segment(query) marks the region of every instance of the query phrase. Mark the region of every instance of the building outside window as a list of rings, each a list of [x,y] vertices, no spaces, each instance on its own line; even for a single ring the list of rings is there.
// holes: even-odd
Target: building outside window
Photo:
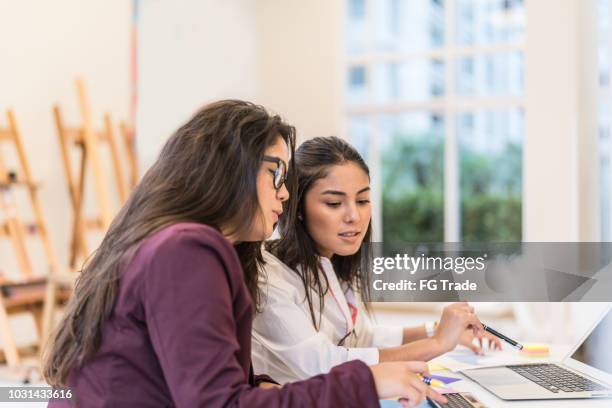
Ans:
[[[352,0],[347,5],[345,40],[347,80],[345,84],[345,101],[348,137],[368,161],[373,174],[375,240],[384,241],[388,251],[402,242],[462,241],[472,242],[521,240],[522,147],[524,135],[524,65],[523,61],[525,10],[523,0]]]

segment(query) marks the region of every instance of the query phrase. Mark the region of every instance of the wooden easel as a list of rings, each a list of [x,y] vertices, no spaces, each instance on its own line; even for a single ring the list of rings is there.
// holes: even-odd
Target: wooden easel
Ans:
[[[4,279],[0,283],[0,326],[4,347],[4,353],[8,366],[13,368],[19,365],[20,357],[8,319],[11,314],[28,311],[33,314],[42,346],[50,331],[50,324],[45,321],[43,310],[48,295],[46,291],[49,278],[59,273],[59,267],[46,226],[38,193],[39,186],[33,179],[19,130],[13,113],[9,110],[7,112],[8,128],[0,128],[0,142],[7,142],[12,144],[18,160],[17,170],[9,170],[6,165],[0,148],[0,236],[8,236],[15,254],[21,278],[16,281]],[[36,276],[33,272],[24,239],[29,235],[37,235],[42,242],[49,269],[48,273]],[[14,190],[21,187],[27,190],[34,218],[33,223],[25,223],[20,220],[14,198]],[[57,302],[58,298],[54,297],[52,302]]]
[[[84,83],[80,80],[76,80],[76,86],[82,124],[76,127],[66,127],[59,106],[54,106],[54,114],[60,143],[65,175],[67,182],[73,214],[73,224],[69,258],[69,264],[71,268],[77,268],[77,259],[86,260],[90,253],[87,243],[87,232],[93,230],[106,231],[110,225],[113,215],[108,192],[104,177],[100,152],[100,143],[107,143],[110,149],[111,157],[119,199],[123,202],[127,199],[128,189],[122,171],[122,167],[117,144],[114,135],[112,122],[109,114],[104,115],[104,128],[100,131],[94,130],[90,108],[87,98]],[[91,218],[86,218],[83,213],[85,189],[85,183],[88,166],[92,174],[99,213]],[[78,164],[73,164],[71,152],[75,147],[78,152]]]
[[[129,187],[131,192],[134,189],[139,179],[138,174],[138,164],[136,146],[135,133],[134,128],[129,126],[127,122],[123,121],[120,126],[122,137],[123,140],[129,167]]]

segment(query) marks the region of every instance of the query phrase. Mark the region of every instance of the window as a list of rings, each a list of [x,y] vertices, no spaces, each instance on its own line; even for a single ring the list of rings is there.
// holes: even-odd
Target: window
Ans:
[[[395,246],[405,242],[440,242],[444,240],[444,215],[443,211],[444,197],[444,120],[442,116],[424,110],[416,112],[407,112],[395,114],[381,114],[376,117],[378,142],[381,159],[382,207],[382,229],[384,236],[385,250],[390,251],[402,249]]]
[[[384,241],[387,250],[405,241],[512,241],[521,239],[522,142],[524,131],[524,83],[523,68],[524,6],[522,0],[365,0],[363,15],[356,19],[350,8],[346,21],[347,74],[353,87],[354,69],[363,69],[365,83],[360,84],[360,93],[349,91],[345,93],[348,138],[368,160],[373,176],[374,206],[381,208],[374,218],[375,240]]]
[[[349,0],[349,15],[354,19],[363,19],[365,15],[365,0]]]

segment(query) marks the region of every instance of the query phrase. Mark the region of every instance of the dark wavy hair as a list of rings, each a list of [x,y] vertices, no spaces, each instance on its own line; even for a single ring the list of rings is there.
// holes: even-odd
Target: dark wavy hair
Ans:
[[[43,376],[51,386],[63,386],[71,369],[81,366],[91,358],[100,347],[103,327],[113,310],[118,293],[121,267],[129,261],[142,241],[155,232],[174,223],[187,221],[205,224],[229,234],[239,236],[249,230],[255,222],[262,221],[257,194],[257,178],[265,150],[281,137],[287,143],[292,158],[295,146],[295,128],[282,121],[279,116],[269,114],[263,107],[239,100],[225,100],[206,105],[169,138],[156,161],[146,173],[112,223],[101,244],[89,261],[83,267],[68,305],[65,316],[52,337],[44,359]],[[259,303],[257,284],[259,267],[263,264],[260,242],[240,242],[235,244],[244,272],[245,281],[257,310]],[[288,186],[293,185],[290,172]]]
[[[305,142],[295,151],[294,164],[297,187],[291,199],[285,203],[285,213],[279,224],[280,240],[267,242],[267,249],[299,275],[305,288],[306,298],[314,327],[318,330],[324,303],[324,297],[329,288],[325,275],[319,273],[320,265],[316,244],[305,227],[305,196],[316,181],[327,176],[329,169],[333,166],[352,162],[364,171],[369,178],[369,168],[359,153],[347,142],[337,137],[315,137]],[[370,221],[360,249],[355,254],[348,256],[333,255],[331,260],[336,274],[341,282],[347,283],[352,289],[361,293],[364,297],[369,298],[369,282],[372,253],[370,242],[372,229]],[[314,307],[315,300],[319,306],[319,314],[317,319]],[[313,299],[312,290],[317,298]]]

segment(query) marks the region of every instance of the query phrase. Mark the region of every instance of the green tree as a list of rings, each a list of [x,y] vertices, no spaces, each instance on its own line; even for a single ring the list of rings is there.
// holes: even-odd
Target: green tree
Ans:
[[[400,250],[402,242],[441,242],[444,238],[444,199],[443,195],[444,145],[442,136],[438,134],[414,135],[394,135],[389,148],[382,152],[383,206],[383,236],[386,254]],[[521,186],[522,150],[520,145],[508,142],[503,150],[496,154],[481,152],[463,146],[460,151],[461,233],[462,240],[466,242],[511,241],[521,241]]]
[[[391,145],[383,154],[382,165],[383,187],[383,235],[385,252],[389,253],[399,250],[402,242],[441,242],[444,236],[443,199],[444,149],[442,136],[433,134],[424,136],[394,136]]]

